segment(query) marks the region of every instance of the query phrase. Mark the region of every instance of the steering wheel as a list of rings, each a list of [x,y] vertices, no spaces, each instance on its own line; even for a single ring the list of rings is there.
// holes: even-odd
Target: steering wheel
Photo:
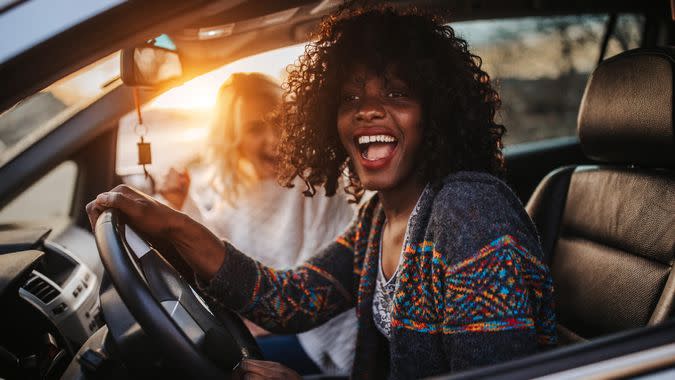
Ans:
[[[96,222],[95,236],[101,260],[114,287],[131,314],[154,343],[172,363],[180,363],[190,378],[219,379],[231,377],[233,368],[244,358],[262,359],[260,350],[255,340],[236,313],[229,311],[220,311],[217,318],[189,284],[150,244],[122,221],[121,214],[116,210],[110,209],[103,212]]]

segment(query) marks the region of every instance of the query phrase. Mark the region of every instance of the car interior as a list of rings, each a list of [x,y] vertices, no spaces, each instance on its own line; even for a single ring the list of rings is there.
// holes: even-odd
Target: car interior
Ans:
[[[579,113],[579,137],[584,153],[599,164],[562,167],[548,175],[530,199],[526,209],[537,224],[555,281],[559,332],[559,339],[565,343],[573,343],[624,330],[663,322],[672,315],[674,291],[670,264],[675,253],[672,248],[673,181],[672,172],[659,169],[672,167],[675,159],[672,135],[672,82],[673,58],[671,49],[634,49],[606,60],[595,69],[587,85]],[[615,78],[631,78],[619,82]]]
[[[133,171],[120,170],[121,147],[136,147],[137,134],[129,133],[126,119],[151,110],[154,99],[235,61],[307,42],[319,20],[342,3],[332,0],[234,1],[123,2],[65,30],[0,64],[0,241],[0,306],[5,312],[0,315],[0,379],[89,379],[163,377],[229,378],[241,357],[262,358],[253,338],[235,313],[207,306],[177,263],[171,245],[143,240],[114,212],[106,212],[92,232],[84,208],[96,195],[121,183],[147,178],[132,156]],[[535,223],[554,280],[560,347],[526,358],[439,378],[555,378],[663,376],[675,375],[675,273],[675,138],[673,114],[675,18],[668,1],[458,1],[387,1],[394,6],[416,6],[442,16],[466,36],[495,74],[505,108],[504,121],[511,133],[506,141],[507,180]],[[158,47],[159,36],[166,36],[174,46],[161,49],[177,56],[181,66],[179,77],[150,84],[134,73],[133,49]],[[103,66],[113,74],[85,96],[57,105],[62,87]],[[547,47],[540,54],[549,62],[521,68],[532,75],[508,77],[509,67],[493,64],[490,58],[513,59],[514,67],[523,65],[513,48],[527,53],[532,45]],[[552,42],[524,38],[517,32],[526,29],[559,38],[561,55],[550,53]],[[17,2],[0,10],[0,22],[26,4]],[[560,131],[538,131],[558,122],[551,115],[560,116]],[[495,47],[505,40],[512,49],[506,55]],[[155,163],[169,158],[154,152]],[[555,65],[556,79],[546,79]],[[170,139],[164,152],[176,149]],[[523,108],[532,116],[516,117]],[[162,125],[152,125],[153,132],[161,133]],[[583,46],[587,59],[573,46]]]

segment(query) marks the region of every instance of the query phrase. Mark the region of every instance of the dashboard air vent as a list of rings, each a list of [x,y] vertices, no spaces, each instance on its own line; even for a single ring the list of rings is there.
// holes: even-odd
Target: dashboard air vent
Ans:
[[[51,301],[59,295],[59,291],[54,287],[39,276],[33,275],[24,286],[23,288],[35,296],[39,299],[45,304],[49,303]]]

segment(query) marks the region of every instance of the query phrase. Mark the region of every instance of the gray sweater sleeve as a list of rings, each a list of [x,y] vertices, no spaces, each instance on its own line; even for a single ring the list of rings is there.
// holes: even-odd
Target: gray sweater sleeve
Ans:
[[[349,242],[353,237],[354,224],[334,242],[328,245],[317,255],[298,267],[288,270],[276,270],[266,266],[242,253],[229,243],[225,242],[227,254],[223,264],[214,277],[204,289],[211,300],[235,311],[271,332],[280,333],[296,333],[312,329],[353,306],[355,302],[353,294],[356,279],[353,268],[354,254]]]

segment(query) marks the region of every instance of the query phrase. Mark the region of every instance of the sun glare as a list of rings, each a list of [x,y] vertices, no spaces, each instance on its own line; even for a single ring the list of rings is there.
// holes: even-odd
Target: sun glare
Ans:
[[[191,80],[182,85],[170,90],[154,99],[148,106],[154,108],[188,109],[195,110],[207,110],[214,107],[218,90],[221,84],[227,80],[231,74],[238,72],[260,72],[271,76],[281,81],[286,66],[295,62],[304,49],[304,44],[302,44],[266,52],[239,60]]]

